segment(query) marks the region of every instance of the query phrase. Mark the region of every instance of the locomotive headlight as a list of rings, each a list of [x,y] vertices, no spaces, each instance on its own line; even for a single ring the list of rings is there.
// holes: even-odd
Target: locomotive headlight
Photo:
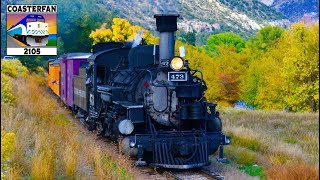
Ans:
[[[174,71],[178,71],[182,69],[184,65],[184,60],[180,57],[175,57],[171,60],[170,65],[171,69],[176,70]]]

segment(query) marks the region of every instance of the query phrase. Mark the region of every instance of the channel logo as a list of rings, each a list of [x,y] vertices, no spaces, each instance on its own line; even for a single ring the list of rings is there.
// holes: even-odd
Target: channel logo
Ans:
[[[56,5],[7,5],[7,54],[10,55],[57,55],[57,21],[56,17],[57,7]]]

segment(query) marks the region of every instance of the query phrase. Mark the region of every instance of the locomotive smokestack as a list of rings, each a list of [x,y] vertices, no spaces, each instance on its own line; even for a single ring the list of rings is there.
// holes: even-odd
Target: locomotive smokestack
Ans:
[[[161,32],[160,33],[159,53],[160,65],[160,66],[164,66],[168,67],[169,60],[174,57],[174,53],[175,41],[174,32],[177,31],[177,18],[180,16],[177,14],[157,14],[153,17],[156,18],[156,23],[157,31]],[[163,62],[168,62],[168,63],[161,63]]]

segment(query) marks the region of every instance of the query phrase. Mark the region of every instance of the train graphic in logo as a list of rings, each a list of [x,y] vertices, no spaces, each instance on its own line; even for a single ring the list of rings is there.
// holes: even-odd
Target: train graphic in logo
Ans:
[[[49,30],[48,23],[45,22],[45,18],[41,15],[37,14],[29,14],[22,19],[17,23],[14,25],[7,31],[10,36],[29,46],[45,46],[48,42]]]

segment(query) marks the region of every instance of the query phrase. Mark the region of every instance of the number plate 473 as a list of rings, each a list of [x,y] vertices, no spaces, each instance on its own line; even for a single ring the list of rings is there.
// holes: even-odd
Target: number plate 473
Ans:
[[[187,81],[188,77],[187,76],[187,72],[168,72],[168,81]]]

